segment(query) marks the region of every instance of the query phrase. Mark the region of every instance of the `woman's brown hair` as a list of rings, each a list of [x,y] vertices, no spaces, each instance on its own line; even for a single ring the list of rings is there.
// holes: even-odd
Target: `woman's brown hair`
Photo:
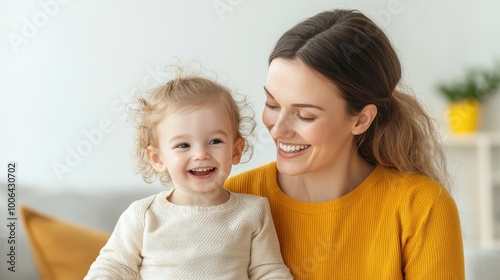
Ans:
[[[354,115],[370,103],[376,105],[378,112],[369,129],[364,133],[353,138],[359,154],[370,163],[376,164],[406,172],[422,174],[442,183],[447,183],[446,158],[432,120],[414,97],[397,89],[402,70],[398,57],[389,39],[375,23],[359,11],[351,10],[334,10],[320,13],[297,24],[280,38],[269,58],[269,64],[274,58],[298,59],[333,82],[340,90],[341,97],[346,101],[348,114]]]

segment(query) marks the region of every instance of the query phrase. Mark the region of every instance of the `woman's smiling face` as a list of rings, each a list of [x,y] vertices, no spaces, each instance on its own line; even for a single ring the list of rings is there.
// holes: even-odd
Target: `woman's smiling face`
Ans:
[[[343,165],[351,158],[354,151],[353,144],[353,129],[356,123],[356,117],[347,115],[345,101],[341,98],[337,88],[332,82],[306,65],[299,59],[290,59],[276,58],[270,63],[265,90],[267,99],[262,118],[277,146],[277,165],[280,172],[289,175],[298,175],[326,171],[338,164]]]

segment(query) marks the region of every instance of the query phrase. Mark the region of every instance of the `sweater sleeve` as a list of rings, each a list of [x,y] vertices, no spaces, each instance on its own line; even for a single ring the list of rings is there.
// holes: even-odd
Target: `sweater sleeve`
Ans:
[[[141,253],[143,238],[145,212],[150,204],[152,199],[148,198],[143,200],[137,201],[131,204],[120,217],[114,230],[107,243],[101,250],[99,255],[90,268],[84,280],[101,279],[136,279],[142,260]]]
[[[404,230],[402,239],[404,250],[403,254],[405,279],[409,280],[414,279],[464,279],[464,261],[461,229],[457,207],[452,197],[441,185],[435,188],[417,188],[414,192],[409,195],[408,203],[406,206],[406,226]]]
[[[271,215],[269,204],[266,198],[262,198],[258,200],[258,213],[257,218],[260,224],[257,230],[252,237],[251,250],[250,254],[251,256],[249,268],[249,277],[251,280],[256,279],[293,279],[289,269],[284,263],[281,255],[279,243]]]

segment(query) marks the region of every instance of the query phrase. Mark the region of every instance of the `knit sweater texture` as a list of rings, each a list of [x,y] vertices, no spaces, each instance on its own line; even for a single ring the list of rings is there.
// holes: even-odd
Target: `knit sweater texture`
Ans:
[[[248,279],[293,279],[288,268],[284,265],[270,211],[268,202],[266,198],[242,194],[231,193],[228,201],[219,205],[206,207],[174,205],[167,200],[172,190],[133,202],[121,216],[110,238],[91,267],[85,279]]]
[[[378,166],[371,173],[362,183],[349,193],[335,200],[315,203],[303,202],[292,198],[283,193],[278,185],[276,162],[271,163],[235,176],[226,181],[225,187],[231,191],[268,197],[285,264],[289,267],[295,279],[343,279],[417,279],[435,280],[451,279],[458,280],[465,279],[462,237],[458,211],[454,200],[443,186],[422,175],[409,174]]]

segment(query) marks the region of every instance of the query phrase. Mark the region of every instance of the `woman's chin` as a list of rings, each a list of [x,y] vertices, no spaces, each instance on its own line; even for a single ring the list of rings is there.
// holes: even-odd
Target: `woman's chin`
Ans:
[[[302,174],[304,169],[304,162],[298,162],[300,161],[295,162],[291,162],[291,161],[287,159],[283,159],[279,157],[278,158],[276,162],[277,162],[277,168],[280,173],[285,174],[290,176],[294,176]]]

